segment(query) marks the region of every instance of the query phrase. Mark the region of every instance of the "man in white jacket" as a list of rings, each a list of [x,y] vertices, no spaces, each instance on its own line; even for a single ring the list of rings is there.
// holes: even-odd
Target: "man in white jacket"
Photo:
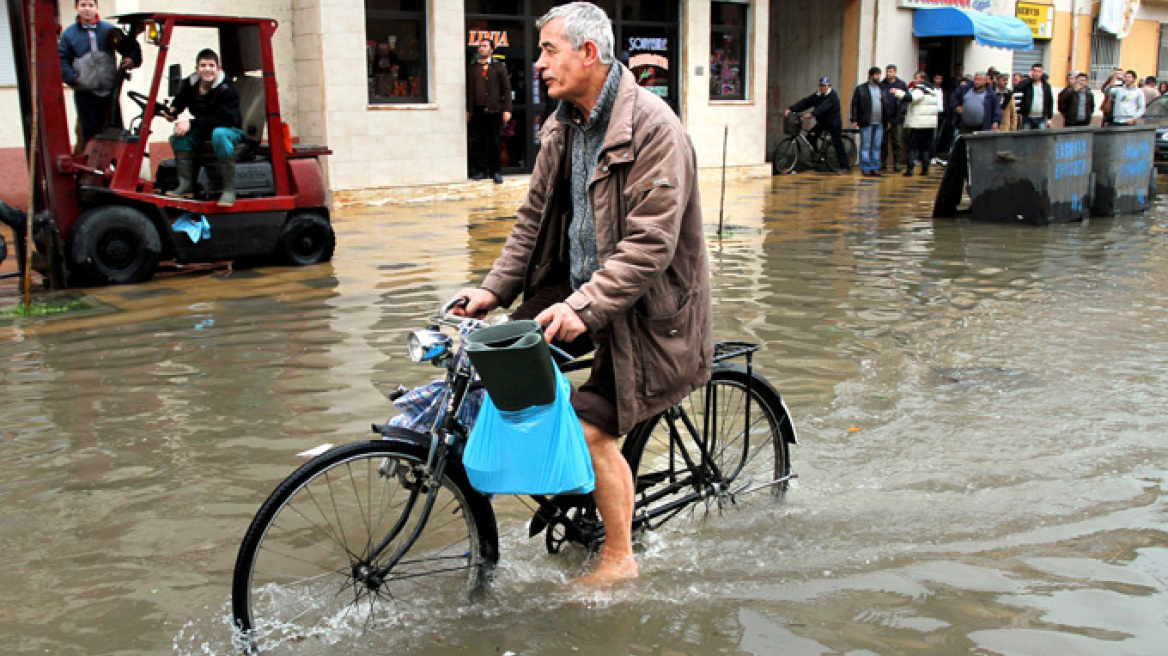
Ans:
[[[905,128],[908,134],[905,176],[913,176],[915,158],[921,162],[921,175],[928,175],[929,166],[933,151],[933,140],[938,120],[938,103],[941,92],[930,84],[924,71],[917,71],[909,90],[909,104],[905,120]]]

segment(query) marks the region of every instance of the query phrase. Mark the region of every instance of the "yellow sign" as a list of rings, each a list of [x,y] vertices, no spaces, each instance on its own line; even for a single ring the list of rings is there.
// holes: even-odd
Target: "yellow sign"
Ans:
[[[1054,6],[1050,5],[1018,2],[1016,9],[1016,17],[1020,19],[1030,27],[1034,39],[1051,39],[1053,35]]]

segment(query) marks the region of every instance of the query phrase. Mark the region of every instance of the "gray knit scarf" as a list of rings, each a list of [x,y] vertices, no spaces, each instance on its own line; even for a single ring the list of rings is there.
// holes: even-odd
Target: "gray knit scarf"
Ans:
[[[573,217],[569,227],[570,276],[573,289],[578,289],[588,281],[594,272],[600,268],[594,218],[588,193],[588,189],[598,164],[621,75],[621,65],[615,62],[611,67],[597,102],[587,120],[575,106],[567,102],[561,102],[557,110],[557,118],[571,128],[571,193]]]

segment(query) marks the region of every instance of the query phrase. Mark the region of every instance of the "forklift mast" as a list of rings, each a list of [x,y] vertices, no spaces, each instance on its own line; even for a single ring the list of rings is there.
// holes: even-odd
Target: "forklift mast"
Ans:
[[[7,0],[15,66],[18,81],[22,122],[25,138],[26,157],[34,147],[38,149],[33,201],[36,208],[50,211],[63,232],[67,231],[81,211],[74,174],[62,163],[72,157],[62,76],[58,52],[59,17],[56,0],[34,0],[34,15],[29,15],[27,1]],[[33,105],[31,44],[36,47],[36,108]],[[39,124],[37,144],[31,144],[31,122],[34,111],[38,114]]]

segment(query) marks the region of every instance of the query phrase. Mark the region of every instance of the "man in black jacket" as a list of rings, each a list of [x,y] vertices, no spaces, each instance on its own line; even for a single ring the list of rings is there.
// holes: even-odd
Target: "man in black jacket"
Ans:
[[[1066,127],[1089,126],[1095,109],[1095,100],[1094,95],[1088,84],[1088,77],[1086,73],[1079,72],[1074,75],[1074,86],[1069,88],[1059,95],[1059,112],[1063,115]]]
[[[856,87],[852,95],[850,114],[850,121],[853,127],[858,129],[861,137],[860,156],[860,165],[862,176],[879,176],[883,130],[883,122],[884,112],[895,104],[890,95],[883,90],[880,83],[880,68],[873,67],[868,70],[868,81]]]
[[[1048,81],[1044,77],[1042,64],[1035,64],[1031,67],[1030,76],[1015,87],[1015,94],[1021,97],[1018,108],[1020,123],[1020,129],[1041,129],[1050,127],[1055,103],[1051,87]]]
[[[210,141],[218,158],[223,185],[218,205],[228,207],[235,203],[235,147],[247,136],[243,129],[239,94],[221,69],[218,55],[212,49],[204,49],[197,54],[196,72],[182,81],[180,89],[167,113],[167,118],[176,124],[170,141],[175,154],[179,186],[167,195],[189,197],[193,194],[194,162],[195,151],[203,142]],[[178,119],[184,110],[189,110],[193,119]]]
[[[501,167],[501,131],[511,118],[512,112],[511,87],[506,65],[493,59],[493,44],[486,39],[478,43],[478,54],[467,68],[467,111],[468,131],[471,142],[469,153],[472,178],[478,180],[491,177],[496,184],[502,184]]]
[[[833,90],[829,77],[824,77],[819,80],[818,91],[799,101],[786,110],[785,115],[807,111],[816,119],[816,124],[809,132],[809,137],[813,138],[825,131],[831,136],[839,161],[845,163],[846,167],[842,173],[851,173],[851,163],[848,159],[842,141],[842,123],[841,104],[838,94]]]
[[[893,104],[886,112],[884,116],[885,126],[881,162],[885,162],[890,151],[892,155],[893,172],[901,172],[900,163],[904,158],[904,122],[908,107],[907,97],[908,89],[907,84],[902,80],[898,78],[898,69],[894,64],[888,64],[885,70],[885,79],[880,83],[882,87],[892,100]]]

